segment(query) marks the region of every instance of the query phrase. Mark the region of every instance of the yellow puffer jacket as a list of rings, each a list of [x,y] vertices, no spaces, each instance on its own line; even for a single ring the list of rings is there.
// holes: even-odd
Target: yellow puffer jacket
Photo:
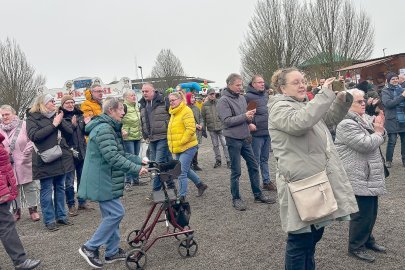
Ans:
[[[84,117],[88,117],[89,116],[92,118],[102,113],[102,108],[100,104],[96,100],[92,99],[91,93],[90,89],[86,89],[88,90],[85,90],[85,95],[86,99],[81,105],[81,111],[83,111]]]
[[[167,135],[168,141],[168,146],[172,154],[181,153],[194,146],[198,145],[196,134],[196,125],[193,113],[191,109],[183,102],[177,107],[168,109],[171,116],[168,127]]]

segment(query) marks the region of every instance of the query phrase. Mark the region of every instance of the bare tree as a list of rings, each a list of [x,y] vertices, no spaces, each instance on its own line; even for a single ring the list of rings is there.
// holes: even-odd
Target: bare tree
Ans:
[[[249,78],[255,74],[262,74],[265,80],[269,81],[274,71],[280,67],[293,66],[297,65],[302,62],[306,54],[305,53],[306,48],[303,44],[305,39],[304,11],[302,7],[301,1],[293,0],[261,0],[257,3],[254,16],[249,24],[249,30],[244,42],[241,44],[240,48],[242,59],[242,74],[245,78]]]
[[[17,43],[7,38],[5,42],[0,42],[0,104],[7,104],[13,107],[17,111],[20,116],[22,116],[27,108],[31,105],[32,101],[36,96],[36,89],[40,86],[45,84],[45,78],[41,75],[35,75],[35,69],[28,63],[25,55]]]
[[[182,65],[180,61],[173,53],[170,49],[162,49],[158,55],[151,73],[152,78],[159,78],[163,80],[155,85],[158,88],[165,89],[171,87],[175,87],[179,83],[178,76],[185,76],[185,73],[183,69]]]
[[[338,69],[340,66],[350,64],[354,61],[367,59],[372,53],[374,46],[374,29],[368,16],[362,11],[357,12],[353,4],[350,0],[339,1],[331,0],[318,0],[314,1],[309,1],[306,6],[306,24],[309,30],[306,36],[308,47],[308,58],[316,59],[324,76],[329,76],[334,74],[334,70]]]

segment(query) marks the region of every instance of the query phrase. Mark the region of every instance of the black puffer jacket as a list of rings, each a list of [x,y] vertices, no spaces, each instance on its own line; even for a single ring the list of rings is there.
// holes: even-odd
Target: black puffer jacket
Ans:
[[[75,107],[73,111],[68,111],[62,108],[60,108],[64,113],[64,119],[68,125],[69,129],[72,129],[71,130],[72,136],[68,138],[67,142],[70,148],[73,148],[80,153],[79,160],[84,160],[86,153],[85,127],[83,112],[79,109]],[[72,118],[75,114],[76,115],[77,121],[77,126],[72,125]],[[70,134],[70,130],[69,131]]]
[[[168,112],[169,104],[167,104],[163,96],[159,93],[155,91],[155,98],[151,101],[147,101],[142,97],[139,102],[141,114],[142,132],[144,139],[148,139],[152,142],[164,139],[167,139],[167,132],[168,124],[170,119],[170,115]]]
[[[256,112],[254,117],[252,123],[256,125],[256,131],[251,132],[252,136],[258,137],[259,136],[269,136],[268,126],[268,122],[269,116],[267,105],[269,98],[268,91],[261,91],[263,92],[258,91],[249,85],[247,89],[247,92],[245,96],[247,103],[251,101],[255,101],[257,105]]]
[[[69,140],[72,135],[72,131],[65,119],[61,123],[57,128],[52,124],[54,117],[49,118],[38,112],[27,114],[27,134],[30,140],[33,142],[40,152],[52,148],[57,144],[58,130],[60,130],[62,135],[62,139],[60,143],[63,155],[54,161],[49,163],[44,163],[34,150],[32,156],[33,178],[36,179],[42,179],[61,175],[74,170],[72,153],[69,149],[66,138]]]

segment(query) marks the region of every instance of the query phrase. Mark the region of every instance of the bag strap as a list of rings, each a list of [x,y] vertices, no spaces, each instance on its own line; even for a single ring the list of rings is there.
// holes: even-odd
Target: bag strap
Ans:
[[[62,139],[61,132],[62,131],[58,130],[57,144],[60,145],[61,139]],[[34,142],[33,144],[33,148],[37,154],[39,152],[38,148],[36,146]]]
[[[17,138],[19,134],[22,127],[23,120],[19,120],[19,122],[17,126],[16,130],[13,136],[10,146],[10,153],[12,153],[14,151]]]

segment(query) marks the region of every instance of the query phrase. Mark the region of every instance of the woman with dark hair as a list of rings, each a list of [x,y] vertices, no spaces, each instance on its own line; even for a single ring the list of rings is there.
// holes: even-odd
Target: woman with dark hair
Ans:
[[[57,226],[66,225],[74,225],[67,219],[65,205],[65,182],[66,174],[74,170],[72,153],[66,141],[65,137],[72,135],[68,124],[63,118],[63,112],[57,113],[54,99],[52,95],[48,94],[44,94],[37,97],[32,107],[27,114],[27,133],[29,138],[34,144],[34,150],[32,159],[33,173],[33,177],[40,180],[40,200],[44,223],[47,229],[54,231],[58,230]],[[50,149],[54,149],[61,154],[54,155],[54,160],[44,159],[39,155]],[[60,151],[56,150],[60,147]]]

